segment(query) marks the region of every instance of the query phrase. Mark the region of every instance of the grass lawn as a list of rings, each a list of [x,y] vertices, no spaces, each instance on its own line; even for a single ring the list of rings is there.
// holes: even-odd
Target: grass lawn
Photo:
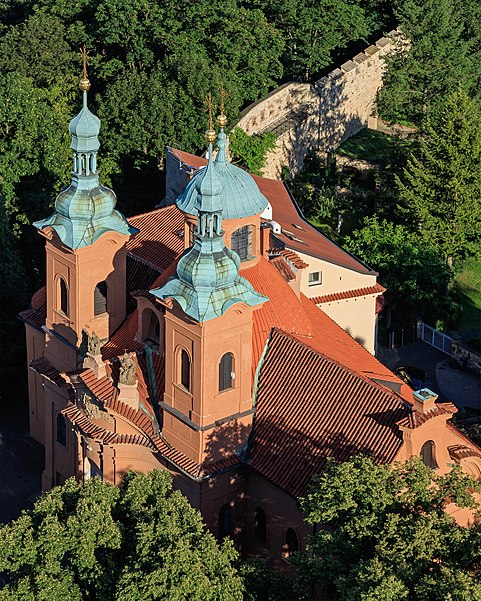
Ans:
[[[464,262],[462,269],[457,275],[455,279],[454,290],[456,301],[460,303],[462,307],[462,313],[460,318],[454,329],[461,334],[473,334],[473,338],[476,337],[476,332],[481,338],[481,259],[471,259]]]
[[[347,140],[336,150],[336,154],[348,157],[354,159],[366,160],[372,163],[380,163],[384,161],[389,154],[392,148],[399,140],[397,138],[378,131],[365,129]]]

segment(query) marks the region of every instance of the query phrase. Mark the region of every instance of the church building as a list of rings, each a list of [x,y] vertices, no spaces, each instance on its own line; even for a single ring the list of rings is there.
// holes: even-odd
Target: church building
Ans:
[[[242,553],[269,556],[280,563],[294,550],[301,550],[311,527],[304,523],[297,501],[329,457],[342,461],[357,453],[368,453],[384,464],[417,456],[440,473],[447,473],[454,464],[481,481],[481,451],[449,422],[457,409],[450,403],[438,403],[436,395],[427,389],[414,392],[375,358],[376,324],[384,290],[374,271],[320,233],[305,220],[284,182],[252,176],[227,160],[226,115],[217,117],[218,135],[211,123],[207,132],[208,160],[167,148],[167,188],[164,201],[153,211],[126,219],[116,208],[116,193],[101,184],[97,167],[100,121],[88,108],[87,98],[90,85],[85,72],[80,84],[84,106],[68,127],[72,136],[73,164],[71,183],[58,194],[53,215],[33,224],[45,239],[46,281],[21,316],[25,324],[29,371],[30,434],[45,447],[44,491],[72,477],[82,482],[96,475],[116,485],[128,469],[144,472],[157,468],[170,471],[177,486],[201,512],[207,526],[217,537],[232,536]],[[451,507],[458,520],[469,523],[470,514]]]

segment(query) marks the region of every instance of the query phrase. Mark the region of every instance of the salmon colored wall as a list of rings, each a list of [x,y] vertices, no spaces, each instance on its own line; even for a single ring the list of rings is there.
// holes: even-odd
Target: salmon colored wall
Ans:
[[[69,400],[67,391],[44,379],[45,401],[44,405],[45,411],[45,468],[42,477],[42,490],[48,490],[57,484],[57,480],[56,475],[57,471],[64,479],[73,474],[72,466],[76,455],[76,448],[72,446],[72,442],[67,425],[67,444],[65,447],[57,442],[57,416],[60,411],[65,408]]]
[[[165,336],[166,354],[164,403],[174,410],[174,415],[165,412],[163,432],[168,442],[196,462],[201,463],[207,457],[210,461],[221,457],[221,449],[232,442],[240,432],[244,432],[243,439],[248,435],[251,420],[250,416],[241,419],[227,430],[232,433],[232,438],[220,441],[214,428],[209,428],[210,432],[201,433],[200,428],[211,426],[218,421],[252,409],[252,379],[251,374],[252,352],[252,308],[238,303],[230,308],[222,317],[199,324],[187,321],[182,311],[176,306],[166,311],[165,320]],[[231,389],[219,393],[218,387],[220,358],[228,351],[234,355],[233,369],[235,376]],[[180,383],[180,354],[182,349],[186,350],[191,360],[191,391],[186,391]],[[179,412],[193,423],[191,427],[176,416],[175,412]]]
[[[92,245],[75,250],[63,246],[55,234],[46,244],[47,268],[47,311],[46,326],[62,336],[74,346],[81,341],[82,329],[86,327],[95,331],[101,339],[107,339],[125,318],[126,306],[126,250],[125,245],[130,237],[114,232],[108,232]],[[107,314],[94,317],[94,291],[97,283],[107,281]],[[58,277],[64,277],[68,291],[68,316],[63,315],[59,308],[60,304],[58,290]]]
[[[43,377],[28,367],[30,362],[43,356],[45,344],[45,334],[25,323],[26,331],[27,361],[28,395],[29,393],[29,417],[30,435],[41,444],[44,444],[45,436],[44,395]]]

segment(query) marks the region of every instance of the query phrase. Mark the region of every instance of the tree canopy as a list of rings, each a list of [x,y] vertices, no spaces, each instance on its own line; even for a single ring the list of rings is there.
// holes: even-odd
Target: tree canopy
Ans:
[[[237,554],[229,538],[219,546],[213,536],[204,529],[200,515],[178,491],[172,491],[172,478],[167,472],[158,470],[145,474],[127,473],[120,488],[95,478],[82,485],[71,479],[42,496],[31,511],[23,512],[20,518],[0,528],[0,571],[7,574],[9,582],[0,592],[0,600],[19,599],[41,601],[84,599],[111,600],[117,599],[228,600],[242,600],[243,582],[233,564]]]
[[[394,10],[403,34],[408,41],[408,46],[403,40],[399,45],[398,52],[388,58],[388,67],[384,79],[384,85],[378,95],[378,107],[382,116],[388,121],[399,122],[407,121],[420,125],[428,114],[437,107],[447,93],[454,92],[461,83],[468,93],[479,94],[481,79],[481,72],[479,60],[481,47],[481,31],[479,27],[481,9],[478,0],[396,0]]]
[[[309,523],[317,526],[317,533],[310,538],[305,556],[298,558],[297,563],[305,590],[321,587],[337,598],[347,601],[475,601],[481,597],[481,585],[478,576],[481,565],[481,526],[461,527],[445,511],[449,504],[475,509],[476,504],[470,490],[480,490],[479,485],[456,468],[446,475],[439,475],[416,458],[392,467],[376,464],[371,458],[355,457],[342,464],[331,462],[315,480],[302,505]],[[312,598],[306,592],[303,598]]]
[[[407,164],[397,181],[400,198],[412,217],[413,222],[419,225],[420,232],[426,242],[435,245],[442,257],[451,264],[453,260],[481,254],[481,112],[477,103],[459,88],[450,94],[436,112],[427,118],[419,139],[418,147],[411,151]]]
[[[365,218],[364,226],[346,239],[345,245],[348,250],[379,272],[379,279],[388,290],[388,298],[393,307],[408,313],[414,312],[424,317],[431,315],[437,310],[448,309],[447,287],[450,278],[447,266],[439,255],[435,246],[427,240],[423,240],[418,232],[413,233],[405,226],[379,219],[374,216]]]

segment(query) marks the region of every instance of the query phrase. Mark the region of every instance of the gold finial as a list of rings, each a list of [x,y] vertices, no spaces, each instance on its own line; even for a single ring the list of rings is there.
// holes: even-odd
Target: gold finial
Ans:
[[[209,129],[205,133],[205,137],[208,143],[210,144],[214,142],[216,138],[216,133],[213,126],[213,107],[212,96],[210,91],[206,98],[206,103],[209,114]]]
[[[87,75],[87,55],[86,46],[84,45],[82,50],[83,64],[83,74],[79,84],[80,89],[84,92],[90,91],[89,90],[91,85]]]
[[[218,125],[222,128],[225,128],[227,124],[227,118],[225,114],[225,108],[224,104],[225,98],[225,90],[223,86],[220,87],[221,107],[221,111],[216,120]]]

